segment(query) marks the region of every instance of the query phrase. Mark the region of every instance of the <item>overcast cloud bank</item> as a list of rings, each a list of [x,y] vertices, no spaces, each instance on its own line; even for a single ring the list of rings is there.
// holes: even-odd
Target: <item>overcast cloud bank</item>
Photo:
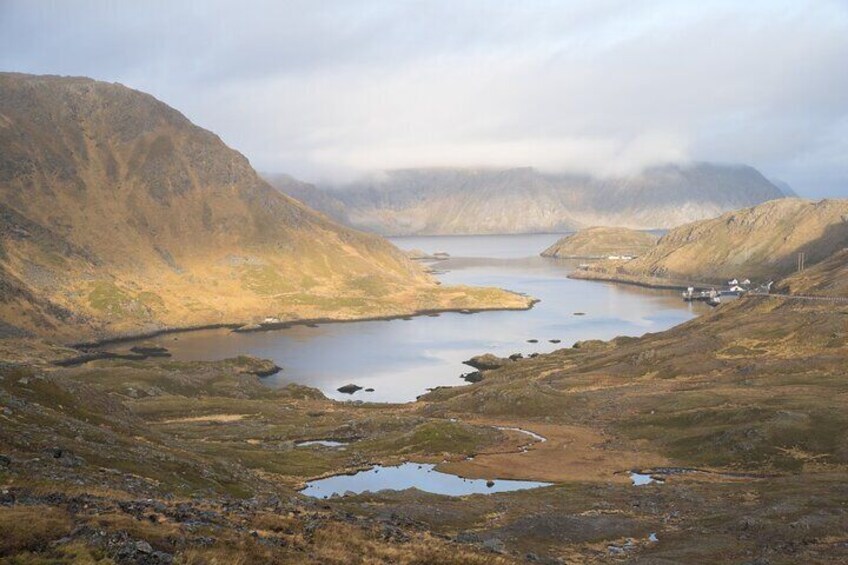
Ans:
[[[647,165],[693,160],[749,163],[773,178],[786,180],[804,196],[848,196],[848,7],[845,1],[716,1],[704,3],[661,1],[431,1],[143,2],[35,2],[0,1],[0,69],[24,72],[81,75],[117,82],[154,94],[244,152],[261,171],[284,171],[307,180],[337,180],[377,169],[430,166],[533,166],[545,170],[611,175],[635,171]]]

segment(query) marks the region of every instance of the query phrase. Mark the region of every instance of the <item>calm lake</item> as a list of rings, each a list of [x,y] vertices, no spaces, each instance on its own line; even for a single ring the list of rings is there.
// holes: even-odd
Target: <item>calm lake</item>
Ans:
[[[451,259],[432,263],[443,283],[494,286],[528,294],[542,301],[529,311],[484,312],[471,315],[452,313],[403,320],[326,324],[315,327],[294,327],[276,331],[241,334],[223,330],[189,332],[157,338],[178,360],[214,360],[246,354],[274,360],[284,371],[263,380],[271,386],[298,383],[316,387],[333,399],[407,403],[434,386],[465,386],[459,375],[473,370],[461,362],[484,352],[502,356],[518,353],[548,352],[587,339],[608,339],[621,335],[635,336],[666,329],[685,321],[708,309],[703,304],[682,302],[678,292],[643,289],[638,287],[567,279],[567,275],[580,262],[543,258],[537,255],[561,236],[554,234],[531,235],[402,237],[391,239],[399,248],[450,253]],[[337,392],[338,387],[350,383],[376,390],[349,395]]]

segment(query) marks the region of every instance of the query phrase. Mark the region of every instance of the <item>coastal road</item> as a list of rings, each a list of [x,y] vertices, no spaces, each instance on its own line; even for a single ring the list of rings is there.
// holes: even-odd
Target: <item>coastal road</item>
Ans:
[[[765,293],[749,292],[747,296],[758,296],[791,300],[821,301],[825,302],[844,303],[848,303],[848,297],[815,296],[805,295],[778,294],[774,293]]]

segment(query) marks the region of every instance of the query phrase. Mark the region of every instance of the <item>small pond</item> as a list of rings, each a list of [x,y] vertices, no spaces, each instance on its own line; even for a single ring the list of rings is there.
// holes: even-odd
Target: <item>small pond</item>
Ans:
[[[642,486],[654,483],[662,484],[664,481],[661,479],[654,478],[651,474],[646,474],[635,472],[630,472],[630,477],[632,481],[633,486]]]
[[[336,441],[332,440],[309,440],[303,441],[296,442],[296,447],[301,447],[320,446],[334,448],[338,448],[347,445],[347,442]]]
[[[310,481],[301,492],[306,495],[318,498],[328,498],[335,495],[355,494],[385,490],[403,490],[414,488],[425,492],[449,496],[460,496],[474,494],[487,494],[523,490],[550,486],[551,483],[515,480],[504,480],[468,479],[435,470],[432,464],[405,463],[400,465],[387,467],[378,466],[349,475],[339,475]]]

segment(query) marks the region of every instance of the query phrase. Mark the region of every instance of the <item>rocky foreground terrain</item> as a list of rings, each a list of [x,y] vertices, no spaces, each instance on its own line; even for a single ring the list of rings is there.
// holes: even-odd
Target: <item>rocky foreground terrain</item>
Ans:
[[[482,378],[477,384],[437,390],[406,406],[332,403],[315,390],[296,385],[273,391],[259,382],[267,364],[251,358],[189,363],[162,358],[102,360],[62,369],[46,360],[73,358],[78,352],[50,345],[17,356],[13,341],[4,340],[0,374],[0,558],[13,563],[437,562],[480,563],[538,562],[545,563],[638,562],[834,563],[848,560],[848,423],[845,361],[848,357],[848,302],[751,295],[675,328],[645,337],[583,342],[529,359],[476,358]],[[405,460],[438,463],[440,469],[466,477],[535,479],[554,483],[549,487],[512,493],[445,497],[414,491],[368,493],[316,501],[296,492],[307,479]],[[343,450],[318,446],[298,447],[296,441],[321,438],[351,442]],[[628,474],[634,470],[650,476],[656,482],[634,487]],[[502,427],[518,427],[545,437],[539,442]]]
[[[123,334],[152,332],[167,327],[249,323],[266,319],[339,318],[407,314],[417,310],[492,307],[527,308],[529,299],[494,289],[440,288],[430,276],[385,240],[341,226],[275,190],[260,178],[242,155],[224,145],[217,136],[192,124],[180,113],[148,95],[117,85],[85,79],[0,73],[0,335],[35,335],[75,342]]]
[[[678,227],[662,237],[651,251],[629,261],[602,261],[592,264],[587,270],[576,272],[573,276],[577,278],[630,282],[651,286],[687,286],[691,284],[721,285],[732,279],[750,279],[758,283],[776,280],[797,271],[799,252],[804,254],[805,267],[812,267],[828,258],[833,269],[839,265],[838,253],[848,246],[848,200],[833,199],[814,202],[793,198],[787,198],[728,213],[714,219],[695,222]],[[836,271],[823,275],[825,280],[839,285]]]
[[[597,259],[605,259],[611,256],[618,256],[637,257],[651,250],[656,244],[659,238],[653,233],[625,228],[591,227],[574,233],[562,238],[540,254],[545,257],[564,258]]]
[[[274,186],[342,223],[386,235],[524,233],[564,232],[599,225],[644,229],[669,228],[693,221],[717,216],[724,212],[787,196],[784,192],[751,167],[697,163],[652,167],[638,174],[615,178],[596,178],[582,175],[550,174],[528,168],[506,169],[413,169],[388,171],[364,180],[345,185],[316,187],[282,175],[266,176]]]

